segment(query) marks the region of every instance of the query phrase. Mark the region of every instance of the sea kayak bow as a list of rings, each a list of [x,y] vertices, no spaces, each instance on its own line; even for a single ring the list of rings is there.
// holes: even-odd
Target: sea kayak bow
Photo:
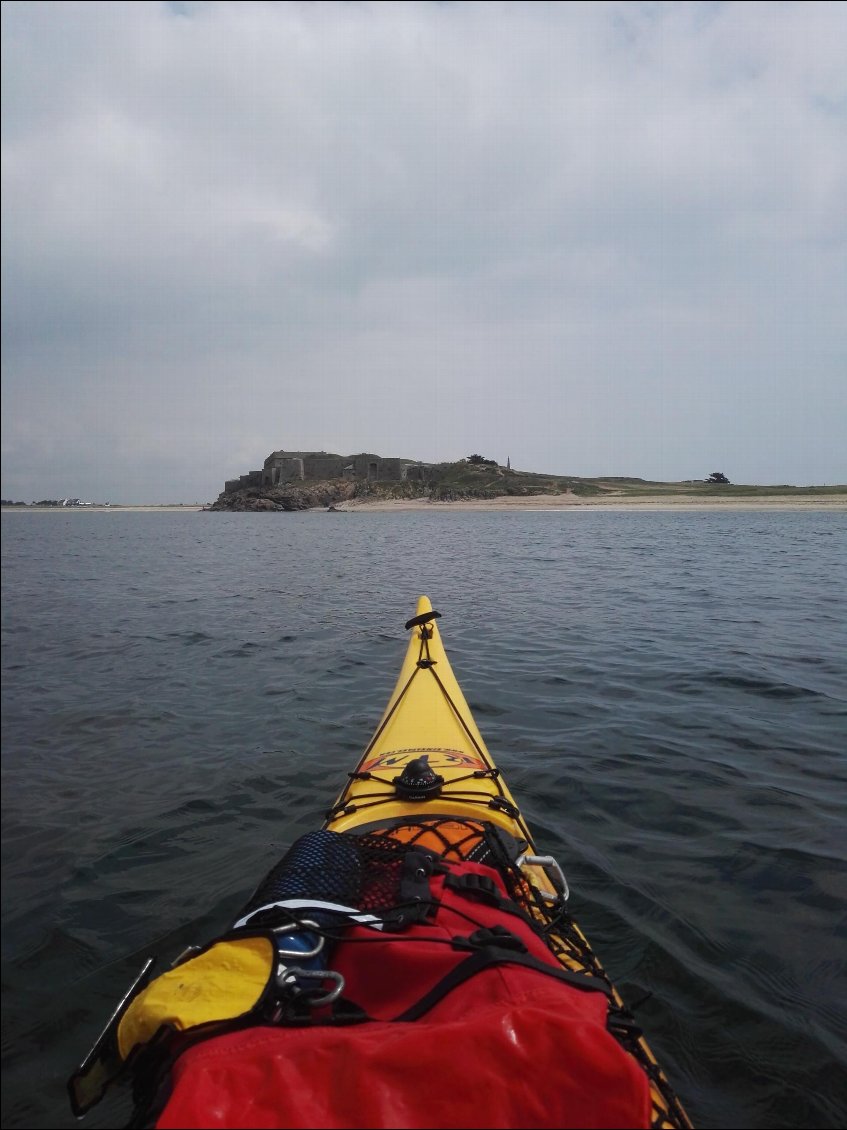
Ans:
[[[264,879],[224,935],[180,958],[154,981],[148,968],[130,990],[95,1048],[69,1082],[73,1109],[83,1115],[117,1072],[132,1074],[138,1106],[134,1125],[328,1127],[690,1127],[689,1119],[626,1006],[567,910],[568,886],[559,863],[539,850],[483,739],[448,660],[430,602],[423,596],[406,628],[412,633],[399,677],[376,731],[321,828],[299,839]]]

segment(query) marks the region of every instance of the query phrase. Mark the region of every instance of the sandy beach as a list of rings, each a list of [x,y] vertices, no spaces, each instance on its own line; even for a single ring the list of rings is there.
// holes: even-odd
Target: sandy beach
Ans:
[[[579,496],[571,494],[521,496],[506,496],[490,499],[437,502],[426,499],[405,499],[381,500],[353,499],[339,505],[339,509],[352,512],[419,510],[503,511],[528,510],[542,511],[583,509],[594,510],[680,511],[685,510],[765,510],[788,509],[811,510],[847,510],[847,492],[838,495],[783,496],[779,495],[744,498],[706,498],[683,494],[666,496]]]

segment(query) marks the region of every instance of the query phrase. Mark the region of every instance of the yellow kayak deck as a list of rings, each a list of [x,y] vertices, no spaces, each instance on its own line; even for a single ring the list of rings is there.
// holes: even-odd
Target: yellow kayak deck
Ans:
[[[486,820],[499,825],[517,838],[529,839],[529,833],[520,817],[516,805],[490,755],[447,658],[430,601],[424,595],[418,599],[416,615],[406,626],[414,631],[394,690],[372,739],[331,813],[326,826],[336,832],[348,832],[365,823],[417,816],[424,811]],[[425,797],[426,783],[415,792],[415,768],[439,780],[429,786],[438,790]],[[397,780],[406,771],[411,780],[408,800],[397,795]]]
[[[398,679],[371,741],[327,817],[325,827],[336,832],[354,833],[406,824],[435,825],[446,819],[496,825],[518,843],[517,865],[525,885],[524,909],[546,929],[550,948],[565,969],[587,971],[606,980],[624,1029],[632,1018],[580,930],[564,909],[569,889],[559,865],[549,856],[537,856],[531,833],[488,750],[450,665],[436,621],[439,616],[426,596],[419,597],[415,615],[406,626],[412,633]],[[691,1127],[690,1121],[645,1040],[639,1034],[620,1037],[650,1078],[655,1128]]]

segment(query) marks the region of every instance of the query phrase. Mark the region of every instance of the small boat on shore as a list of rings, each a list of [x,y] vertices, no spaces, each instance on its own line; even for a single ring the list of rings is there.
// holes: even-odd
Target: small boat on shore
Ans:
[[[320,826],[295,842],[220,936],[185,953],[155,980],[149,961],[69,1084],[72,1109],[81,1117],[119,1075],[133,1079],[137,1127],[622,1127],[689,1128],[691,1122],[641,1032],[568,909],[569,886],[556,859],[540,852],[480,733],[448,660],[430,602],[423,596],[406,627],[412,634],[397,683],[370,743]]]

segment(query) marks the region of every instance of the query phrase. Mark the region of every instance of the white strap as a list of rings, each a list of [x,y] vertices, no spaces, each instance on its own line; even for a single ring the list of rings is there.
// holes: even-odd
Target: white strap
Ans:
[[[363,925],[371,926],[377,929],[383,929],[383,922],[372,914],[360,912],[357,908],[320,900],[298,899],[289,899],[269,903],[254,909],[237,921],[231,929],[237,929],[247,924],[259,913],[276,908],[280,908],[295,911],[326,911],[344,916],[350,921]]]

